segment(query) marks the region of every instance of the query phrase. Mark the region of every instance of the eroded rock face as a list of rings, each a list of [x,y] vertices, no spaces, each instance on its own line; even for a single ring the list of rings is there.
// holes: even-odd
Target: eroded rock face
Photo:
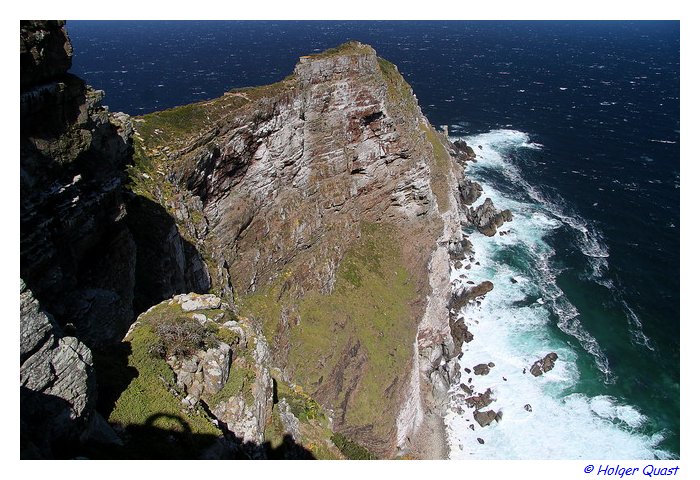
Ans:
[[[71,449],[78,441],[90,422],[96,400],[96,385],[91,351],[75,337],[64,336],[49,314],[45,312],[26,285],[21,280],[20,293],[20,374],[21,418],[21,458],[49,458],[71,454]]]

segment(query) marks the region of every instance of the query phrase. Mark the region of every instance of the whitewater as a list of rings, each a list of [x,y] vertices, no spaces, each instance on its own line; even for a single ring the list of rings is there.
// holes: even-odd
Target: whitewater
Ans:
[[[451,392],[451,407],[445,419],[451,459],[667,459],[673,456],[657,446],[664,438],[664,432],[648,432],[648,419],[633,405],[627,404],[611,395],[587,395],[577,390],[583,376],[577,365],[578,355],[588,355],[593,362],[602,388],[616,382],[615,372],[596,338],[584,328],[580,313],[557,284],[561,266],[552,261],[556,252],[549,238],[558,229],[568,229],[573,245],[587,260],[586,276],[592,281],[614,289],[613,281],[606,275],[608,250],[603,237],[596,227],[572,210],[561,197],[553,198],[525,180],[512,158],[547,147],[532,142],[526,133],[515,130],[494,130],[485,133],[461,138],[474,148],[477,162],[468,164],[467,176],[483,185],[483,194],[474,206],[490,197],[498,209],[510,209],[514,220],[503,225],[494,237],[469,232],[474,251],[452,267],[451,278],[455,290],[489,280],[495,287],[482,300],[469,303],[461,312],[474,340],[464,344],[460,364],[463,385],[474,386],[474,395],[491,389],[496,400],[484,409],[503,413],[502,419],[483,428],[473,419],[473,410],[465,405],[463,387],[454,385]],[[530,374],[530,365],[550,352],[558,353],[555,368],[539,377]],[[626,303],[631,337],[638,343],[651,349],[641,323]],[[495,365],[487,375],[474,375],[474,365],[490,362]]]

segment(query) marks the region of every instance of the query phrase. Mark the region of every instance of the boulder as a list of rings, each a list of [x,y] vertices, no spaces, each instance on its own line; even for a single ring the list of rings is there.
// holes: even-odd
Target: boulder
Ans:
[[[503,417],[492,410],[489,410],[484,412],[478,411],[474,411],[473,416],[476,422],[482,427],[486,427],[494,421],[498,421]]]
[[[530,373],[534,376],[537,377],[553,369],[558,356],[555,352],[551,352],[541,359],[534,362],[530,369]]]
[[[454,151],[458,160],[462,162],[475,161],[476,155],[472,147],[470,147],[463,139],[459,139],[453,142]]]
[[[472,205],[481,195],[483,191],[482,186],[478,183],[465,178],[459,182],[458,187],[460,195],[460,199],[463,204],[468,205]]]
[[[202,295],[194,293],[176,295],[173,300],[181,306],[182,310],[187,312],[220,308],[222,303],[221,298],[212,294],[206,294]]]
[[[484,408],[490,404],[495,400],[491,396],[493,392],[489,387],[485,392],[465,399],[467,405],[472,408],[480,409]]]
[[[490,368],[488,364],[481,363],[473,367],[474,374],[477,375],[488,375],[490,371]]]

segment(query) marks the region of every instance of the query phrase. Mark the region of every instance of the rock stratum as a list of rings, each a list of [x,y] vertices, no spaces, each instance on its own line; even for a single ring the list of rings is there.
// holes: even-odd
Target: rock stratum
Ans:
[[[511,215],[497,212],[489,200],[481,207],[466,209],[482,193],[479,185],[464,178],[462,162],[473,160],[473,150],[436,132],[422,113],[413,92],[394,65],[376,55],[371,47],[353,41],[317,55],[302,57],[289,77],[273,85],[232,90],[220,98],[132,118],[100,106],[101,94],[70,73],[72,51],[63,21],[20,22],[21,98],[21,456],[25,458],[349,458],[440,457],[447,392],[460,378],[456,357],[471,338],[463,319],[456,318],[450,283],[450,262],[470,251],[461,226],[469,224],[490,235]],[[482,284],[458,299],[463,303],[490,290]]]

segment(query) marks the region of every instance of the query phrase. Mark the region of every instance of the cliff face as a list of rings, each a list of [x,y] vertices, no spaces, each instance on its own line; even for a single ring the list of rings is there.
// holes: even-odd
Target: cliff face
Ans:
[[[354,42],[300,60],[292,74],[278,84],[232,91],[220,98],[131,119],[98,106],[101,95],[67,72],[71,50],[60,21],[21,24],[22,93],[21,256],[23,291],[34,292],[22,314],[23,336],[22,365],[39,347],[53,351],[70,345],[85,374],[79,380],[86,402],[67,399],[73,418],[94,419],[94,368],[88,346],[103,347],[97,359],[97,381],[105,392],[98,408],[119,429],[140,426],[125,437],[153,434],[154,417],[179,416],[176,404],[182,399],[184,422],[201,426],[206,444],[218,439],[207,455],[219,458],[237,450],[255,458],[270,454],[253,446],[285,432],[301,445],[324,443],[322,455],[333,457],[355,442],[386,458],[408,450],[435,456],[410,440],[427,418],[439,419],[444,409],[447,387],[459,378],[452,359],[456,354],[448,315],[450,255],[462,250],[459,195],[466,188],[445,138],[435,132],[421,113],[413,93],[394,65],[378,57],[371,47]],[[179,297],[146,312],[121,345],[117,345],[138,313],[178,293],[209,290],[218,296],[217,312],[181,313]],[[170,350],[173,336],[185,327],[199,340],[187,350]],[[143,419],[130,410],[139,391],[156,416]],[[52,392],[23,377],[22,384],[33,391]],[[40,357],[44,365],[55,363],[55,352]],[[121,378],[132,368],[140,374],[129,382]],[[26,370],[26,378],[39,378],[37,366]],[[24,312],[46,310],[46,320]],[[129,364],[115,374],[116,358]],[[218,430],[201,421],[202,416],[216,421]],[[66,340],[64,327],[80,339]]]
[[[112,344],[121,340],[139,309],[179,292],[208,289],[208,275],[186,270],[186,244],[178,233],[174,222],[160,207],[130,193],[124,188],[125,168],[132,158],[132,125],[129,116],[110,113],[99,104],[103,94],[67,72],[71,65],[72,49],[62,21],[24,21],[20,23],[21,104],[20,211],[21,232],[20,249],[23,305],[32,305],[21,310],[22,337],[21,341],[22,393],[34,399],[48,395],[58,398],[47,414],[41,401],[23,404],[22,415],[28,443],[37,442],[31,455],[54,455],[53,448],[73,443],[94,419],[93,412],[96,399],[95,379],[89,347]],[[64,357],[69,347],[76,353],[68,361],[77,363],[85,378],[75,379],[72,365],[56,368],[56,356]],[[146,265],[150,252],[160,259],[160,264]],[[31,332],[38,328],[43,334],[35,343]],[[43,420],[62,424],[49,428],[42,424]],[[157,281],[139,272],[148,268]],[[138,226],[148,221],[150,225],[145,231]],[[53,372],[47,376],[42,373],[46,368]],[[34,309],[45,313],[32,315]],[[138,303],[145,295],[149,300]]]
[[[220,99],[148,115],[135,122],[138,161],[131,175],[138,186],[181,219],[180,223],[202,247],[218,275],[216,292],[233,300],[232,291],[242,314],[259,319],[272,346],[274,363],[282,368],[284,377],[299,383],[334,414],[335,427],[383,455],[392,454],[396,445],[397,420],[411,376],[416,328],[426,309],[426,297],[433,293],[427,269],[438,239],[448,243],[459,239],[456,177],[459,171],[445,149],[445,145],[423,116],[410,89],[393,65],[379,58],[371,47],[352,42],[319,55],[301,58],[292,75],[276,85],[230,92]],[[450,335],[448,330],[430,338],[441,342]],[[443,229],[446,219],[453,226],[447,234]],[[455,214],[443,219],[449,209]]]

